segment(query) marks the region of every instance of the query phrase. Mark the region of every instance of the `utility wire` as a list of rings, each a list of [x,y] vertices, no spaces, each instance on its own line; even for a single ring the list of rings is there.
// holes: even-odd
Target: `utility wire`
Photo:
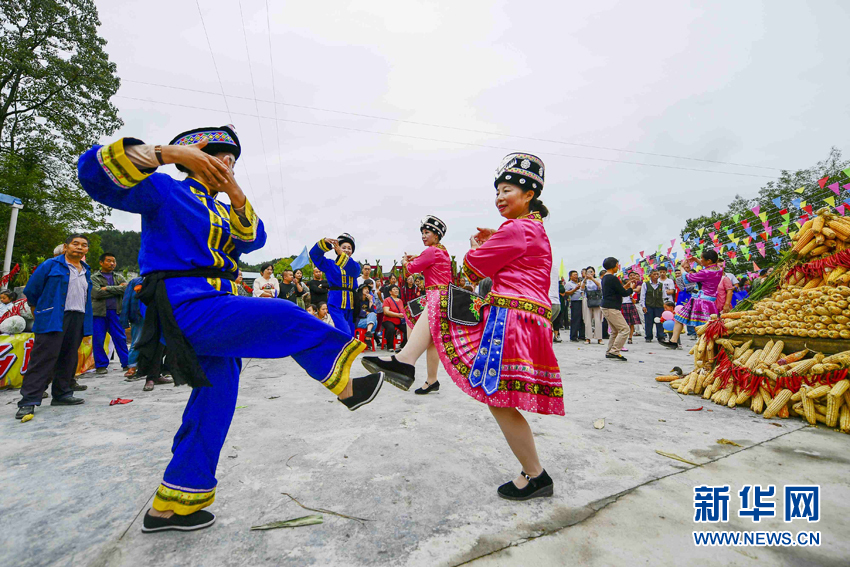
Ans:
[[[542,142],[609,151],[614,151],[633,154],[718,164],[777,171],[781,171],[781,168],[754,165],[660,153],[632,150],[558,140],[519,135],[507,134],[497,132],[400,119],[374,115],[329,109],[289,103],[277,102],[275,96],[272,100],[259,100],[267,103],[323,112],[415,125],[459,131]],[[135,80],[122,79],[127,82],[204,94],[218,95],[214,92]],[[233,98],[249,100],[249,98],[235,95],[226,95]]]
[[[242,0],[239,0],[239,8],[242,27],[242,33],[245,46],[251,84],[252,95],[254,100],[255,111],[257,112],[257,122],[260,134],[260,138],[266,169],[266,175],[268,182],[270,197],[272,201],[273,210],[276,218],[274,223],[279,245],[283,243],[279,231],[279,216],[276,210],[276,206],[273,193],[268,161],[262,128],[262,124],[259,117],[259,109],[256,97],[255,83],[251,64],[251,60],[247,40],[244,17],[242,6]],[[289,249],[288,232],[285,227],[285,233],[286,249],[281,256],[284,257]],[[284,202],[284,224],[286,228],[285,204]]]
[[[279,122],[277,119],[277,105],[273,104],[274,111],[275,115],[276,147],[279,161],[278,166],[280,181],[281,198],[285,205],[285,183],[283,173],[283,163],[281,149]],[[276,93],[273,52],[271,40],[269,6],[266,0],[265,5],[266,9],[267,33],[270,61],[270,75],[273,92],[273,99],[276,100]],[[285,230],[288,234],[286,216],[286,210],[284,205],[284,218]]]
[[[227,113],[231,124],[234,122],[232,116],[223,87],[223,86],[209,38],[200,5],[199,0],[196,0],[196,4],[204,33],[212,61],[216,76],[217,77],[220,89],[220,94],[224,100]],[[247,166],[244,168],[247,179],[248,188],[251,189],[251,193],[253,193],[251,181]],[[217,93],[209,93],[213,95]]]
[[[518,150],[500,146],[416,136],[387,132],[383,132],[333,125],[324,124],[280,118],[261,116],[262,118],[284,122],[356,132],[366,133],[418,140],[454,144],[466,146],[501,150],[510,152]],[[558,153],[546,152],[547,155],[612,163],[618,163],[641,166],[667,169],[689,171],[767,179],[777,179],[777,177],[764,175],[721,171],[648,163]],[[194,105],[188,105],[121,95],[113,95],[117,97],[132,100],[172,106],[217,112],[222,112],[222,109],[205,108]],[[256,117],[256,114],[235,112],[231,113],[245,116]]]

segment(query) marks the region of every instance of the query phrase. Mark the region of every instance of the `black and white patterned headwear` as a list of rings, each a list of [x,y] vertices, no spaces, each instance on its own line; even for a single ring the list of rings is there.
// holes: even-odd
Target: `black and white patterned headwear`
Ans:
[[[445,223],[435,216],[430,215],[423,218],[420,223],[420,230],[427,229],[436,234],[442,239],[445,235],[447,231],[447,228]]]
[[[349,233],[344,233],[339,236],[337,240],[338,240],[339,244],[346,242],[350,243],[352,250],[352,254],[356,248],[354,239]]]
[[[206,141],[207,145],[201,150],[211,155],[221,152],[227,152],[233,154],[237,161],[241,154],[241,145],[233,125],[226,125],[219,127],[203,127],[190,130],[177,135],[168,145],[191,145],[196,144],[202,141]],[[189,171],[183,166],[177,163],[177,168],[185,173]]]
[[[544,181],[544,164],[540,158],[531,154],[513,153],[505,157],[496,171],[494,184],[496,188],[501,182],[507,182],[525,189],[533,189],[537,197],[542,192]]]

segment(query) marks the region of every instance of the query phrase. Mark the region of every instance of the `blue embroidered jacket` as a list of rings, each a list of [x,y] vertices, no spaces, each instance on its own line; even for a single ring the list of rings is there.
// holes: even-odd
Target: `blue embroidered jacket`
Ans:
[[[328,296],[328,304],[342,309],[349,310],[353,309],[354,303],[353,291],[357,286],[357,278],[360,273],[360,265],[354,260],[344,253],[333,262],[324,257],[325,252],[331,250],[323,238],[308,252],[314,265],[324,272],[330,287],[344,287],[352,291],[346,291],[330,289]]]
[[[155,169],[138,169],[125,154],[123,148],[143,143],[134,138],[123,138],[107,146],[94,146],[79,158],[78,177],[85,191],[95,200],[108,206],[142,215],[141,251],[138,259],[142,276],[154,271],[181,271],[197,269],[219,269],[224,272],[238,272],[237,261],[240,255],[262,248],[266,241],[264,226],[247,200],[242,218],[229,205],[218,202],[204,184],[193,178],[177,180],[166,174],[154,173]],[[237,294],[235,282],[216,278],[207,280],[209,286],[203,287],[203,280],[180,291],[169,279],[169,297],[188,295],[201,291],[214,291]]]

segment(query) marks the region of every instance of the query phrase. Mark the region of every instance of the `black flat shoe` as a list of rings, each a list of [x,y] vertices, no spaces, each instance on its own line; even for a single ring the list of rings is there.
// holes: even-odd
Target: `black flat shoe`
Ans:
[[[376,356],[366,356],[361,358],[361,362],[367,370],[374,373],[379,372],[383,372],[387,382],[407,392],[415,381],[415,366],[400,362],[393,355],[390,361],[385,361]]]
[[[34,414],[34,406],[23,406],[18,409],[15,415],[15,419],[18,420],[23,419],[27,415]]]
[[[383,372],[378,372],[359,378],[353,378],[353,395],[345,399],[338,399],[352,411],[371,402],[376,397],[382,386],[385,377]]]
[[[77,398],[72,395],[62,398],[55,398],[51,399],[51,406],[64,405],[77,405],[82,404],[86,401],[81,398]]]
[[[523,471],[521,474],[529,481],[525,488],[520,489],[511,481],[498,487],[498,495],[502,498],[510,500],[521,501],[527,500],[538,497],[549,497],[553,495],[554,482],[544,470],[538,477],[532,478]]]
[[[201,510],[187,515],[174,514],[168,518],[157,517],[150,515],[149,511],[145,515],[141,532],[148,533],[171,530],[186,531],[191,531],[203,529],[212,525],[215,521],[215,515],[205,510]]]
[[[610,353],[606,353],[606,358],[608,359],[612,359],[625,362],[626,361],[627,361],[626,357],[622,356],[622,355]]]
[[[439,381],[436,381],[428,386],[427,382],[422,388],[415,389],[414,393],[418,395],[422,395],[438,391],[440,387]]]
[[[659,341],[662,345],[668,348],[672,349],[676,349],[680,348],[678,343],[676,341],[676,343],[669,341]]]

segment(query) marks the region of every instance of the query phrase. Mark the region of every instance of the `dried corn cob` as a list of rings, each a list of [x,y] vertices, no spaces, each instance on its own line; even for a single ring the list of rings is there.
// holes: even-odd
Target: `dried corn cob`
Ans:
[[[743,353],[747,351],[752,344],[752,340],[748,340],[743,344],[736,348],[733,356],[733,360],[739,358]]]
[[[826,223],[829,228],[836,232],[836,238],[843,240],[850,238],[850,228],[844,223],[840,222],[836,220],[831,220]]]
[[[760,393],[758,391],[752,399],[751,404],[751,410],[758,414],[762,413],[764,406],[764,401]]]
[[[772,397],[765,387],[764,386],[760,386],[759,388],[759,392],[764,401],[765,405],[769,406],[772,401]]]
[[[831,387],[827,385],[822,385],[807,392],[807,397],[814,399],[818,399],[826,395],[831,391]]]
[[[850,408],[846,404],[841,406],[839,413],[839,430],[845,433],[850,433]]]
[[[850,350],[846,350],[848,351],[843,351],[830,356],[823,359],[823,362],[828,363],[838,362],[842,362],[846,358],[850,358]]]
[[[777,340],[773,345],[773,347],[764,358],[763,361],[765,364],[770,365],[776,363],[779,359],[781,355],[784,348],[784,342],[781,340]]]
[[[776,362],[780,365],[787,365],[802,360],[807,355],[809,351],[808,349],[805,349],[782,357]]]
[[[838,421],[840,402],[843,398],[837,398],[831,395],[827,395],[827,409],[825,422],[828,427],[835,427]]]
[[[760,358],[763,351],[759,349],[752,354],[744,365],[745,368],[752,370],[758,362]]]
[[[823,281],[821,277],[818,277],[814,279],[809,281],[803,288],[804,290],[813,289],[821,285]]]
[[[736,405],[741,405],[743,404],[750,399],[751,396],[747,390],[742,390],[738,393],[736,401]]]
[[[804,386],[800,389],[802,406],[804,413],[804,417],[810,424],[815,425],[817,421],[815,415],[815,411],[814,404],[813,400],[807,397],[806,392],[808,388]]]
[[[655,378],[656,382],[672,382],[681,378],[681,376],[677,375],[667,375],[663,376],[658,376]]]
[[[787,405],[783,405],[778,412],[777,411],[776,417],[780,418],[785,419],[790,417],[790,413],[789,409]]]
[[[827,280],[827,284],[831,285],[835,285],[841,276],[848,272],[847,268],[842,266],[838,266],[831,271]]]
[[[764,412],[763,417],[766,418],[771,418],[777,415],[783,407],[785,408],[787,413],[787,404],[790,400],[793,393],[790,389],[782,389],[772,401]]]
[[[803,230],[801,229],[799,238],[797,240],[796,244],[793,249],[794,252],[799,253],[811,242],[814,240],[815,233],[811,229]],[[829,227],[835,230],[833,226]]]
[[[807,374],[810,369],[817,363],[817,359],[807,359],[798,362],[792,365],[791,369],[797,374],[802,376]]]

